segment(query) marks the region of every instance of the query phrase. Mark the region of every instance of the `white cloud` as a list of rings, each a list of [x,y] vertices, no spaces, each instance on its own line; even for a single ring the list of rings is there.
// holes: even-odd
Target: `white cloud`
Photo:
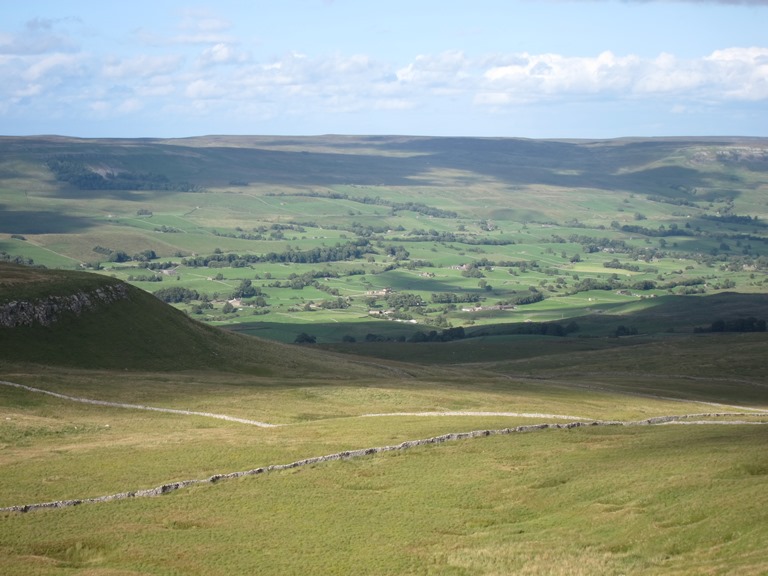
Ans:
[[[172,43],[193,44],[212,44],[233,42],[232,38],[224,32],[230,29],[232,25],[228,20],[221,18],[206,10],[202,9],[188,9],[183,12],[182,20],[179,26],[181,33],[172,38]]]
[[[198,60],[198,64],[202,66],[206,66],[228,64],[240,64],[246,62],[250,59],[247,53],[238,51],[232,44],[221,42],[212,45],[203,50]]]
[[[373,108],[377,110],[408,110],[413,109],[416,105],[414,101],[403,99],[380,99],[374,101]]]
[[[137,111],[143,108],[143,103],[139,99],[135,98],[129,98],[120,103],[116,108],[117,112],[124,114],[132,113]]]
[[[231,28],[231,22],[223,18],[217,16],[208,10],[196,8],[185,9],[182,13],[182,20],[180,24],[180,28],[187,30],[203,31],[210,32],[225,30]]]
[[[759,100],[768,99],[768,48],[750,47],[752,48],[732,48],[713,52],[705,61],[714,67],[722,80],[727,97],[739,100]]]
[[[106,78],[115,79],[145,78],[158,75],[162,75],[172,73],[179,69],[183,61],[183,57],[176,55],[156,56],[140,55],[131,58],[122,60],[114,58],[110,58],[104,65],[102,71]]]
[[[458,87],[472,75],[472,63],[461,51],[450,51],[435,55],[419,55],[408,65],[397,70],[396,77],[402,83],[428,87],[445,86]]]
[[[68,114],[72,111],[101,118],[118,115],[168,114],[167,123],[185,124],[184,112],[214,121],[235,116],[278,117],[286,115],[308,120],[364,111],[376,112],[387,119],[417,109],[428,115],[446,113],[455,116],[505,110],[536,103],[607,102],[663,102],[663,108],[684,116],[732,102],[768,101],[768,47],[728,47],[694,59],[664,52],[652,58],[612,51],[577,56],[555,53],[516,52],[476,55],[454,50],[380,59],[364,53],[289,52],[270,60],[256,57],[255,39],[234,37],[232,22],[208,11],[195,9],[178,13],[177,25],[161,32],[138,31],[147,42],[130,45],[111,42],[112,55],[104,56],[102,51],[81,52],[73,38],[87,42],[87,37],[70,34],[71,21],[30,20],[20,32],[0,31],[0,99],[6,120],[18,109],[29,115]]]
[[[67,32],[57,30],[62,24],[66,24],[68,20],[57,20],[37,18],[25,22],[24,30],[16,34],[0,33],[0,54],[33,55],[54,52],[72,52],[77,50],[77,44]]]
[[[23,78],[28,81],[32,82],[44,79],[50,80],[56,78],[67,75],[78,74],[82,58],[76,55],[55,53],[33,60],[23,73]]]
[[[657,96],[672,95],[684,98],[716,100],[745,99],[757,100],[768,98],[768,48],[730,48],[700,59],[683,60],[669,54],[662,54],[654,59],[643,59],[635,55],[617,56],[610,52],[604,52],[594,57],[569,57],[556,54],[520,55],[517,63],[489,67],[485,72],[475,99],[476,103],[497,106],[502,104],[597,95],[615,98],[652,98]]]
[[[206,100],[225,97],[226,92],[221,86],[214,82],[201,79],[197,79],[188,84],[184,92],[187,97],[193,100]]]

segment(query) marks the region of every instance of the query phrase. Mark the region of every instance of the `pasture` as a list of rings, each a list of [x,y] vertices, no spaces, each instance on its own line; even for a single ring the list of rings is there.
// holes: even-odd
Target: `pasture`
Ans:
[[[195,292],[172,304],[206,322],[219,325],[256,324],[261,336],[287,341],[319,324],[336,323],[340,329],[317,334],[323,342],[339,342],[363,321],[406,320],[425,330],[511,322],[572,320],[602,312],[603,305],[668,295],[686,296],[730,292],[764,294],[768,259],[766,167],[753,156],[761,140],[713,139],[621,140],[594,142],[493,139],[316,137],[300,138],[221,137],[161,141],[82,141],[64,138],[2,139],[0,252],[55,268],[85,267],[132,283],[148,291],[183,288]],[[235,311],[222,311],[243,280],[250,281],[263,299],[239,298]],[[415,297],[405,302],[376,295],[385,289]],[[592,334],[602,336],[627,323],[624,317]],[[107,173],[102,190],[92,189],[88,177]],[[543,302],[519,304],[532,289]],[[127,174],[136,182],[133,190],[120,180]],[[494,313],[494,308],[505,304],[518,309]],[[578,321],[584,333],[596,323]],[[455,302],[433,301],[453,294]],[[632,328],[657,331],[646,323]],[[374,334],[394,331],[384,326]]]

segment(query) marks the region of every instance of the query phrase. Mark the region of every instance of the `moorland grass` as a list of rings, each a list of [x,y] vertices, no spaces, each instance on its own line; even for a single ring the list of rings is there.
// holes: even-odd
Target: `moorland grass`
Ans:
[[[764,256],[760,221],[712,220],[718,213],[765,217],[764,170],[758,164],[690,163],[691,154],[739,143],[735,140],[570,142],[402,138],[213,138],[178,141],[88,141],[57,138],[25,140],[25,150],[2,138],[3,243],[13,254],[99,262],[95,245],[132,252],[152,248],[166,261],[219,250],[250,254],[317,247],[355,238],[351,223],[387,228],[370,239],[377,252],[370,261],[177,270],[180,279],[145,287],[191,286],[220,293],[216,313],[231,289],[246,277],[266,292],[276,328],[255,322],[243,328],[284,338],[313,327],[323,343],[351,334],[405,335],[436,328],[437,318],[496,333],[511,319],[578,321],[581,331],[568,338],[497,335],[440,344],[404,345],[360,342],[341,346],[286,346],[211,329],[135,289],[125,302],[47,327],[1,331],[1,378],[72,396],[230,415],[284,425],[270,429],[206,418],[85,404],[0,385],[0,493],[3,505],[98,496],[333,453],[474,429],[495,429],[548,420],[543,414],[629,420],[672,414],[748,413],[705,418],[719,423],[554,430],[457,442],[194,487],[163,497],[0,516],[2,573],[350,574],[760,574],[766,572],[766,433],[765,335],[691,334],[692,328],[722,317],[765,315],[764,270],[739,258]],[[535,286],[550,299],[510,312],[413,311],[417,325],[370,320],[363,291],[388,287],[429,297],[432,291],[478,292],[480,279],[449,268],[484,258],[540,265],[482,267],[489,304]],[[192,180],[199,191],[82,191],[54,181],[45,160],[62,153],[94,156],[119,170],[162,172],[174,182]],[[706,278],[706,297],[681,297],[686,286],[645,292],[646,300],[608,290],[567,295],[579,278],[609,279],[613,276],[665,282]],[[4,300],[50,294],[52,285],[78,291],[112,279],[26,270],[16,283],[6,267],[0,277]],[[293,289],[265,284],[316,269],[340,274],[322,282],[353,298],[348,310],[304,312],[305,303],[329,296],[316,288]],[[629,259],[624,252],[588,251],[571,234],[613,239],[635,250],[663,248],[657,229],[674,225],[700,236],[666,236],[666,251],[635,260],[639,271],[603,267],[604,261]],[[278,239],[249,240],[213,234],[229,234],[309,219],[317,223]],[[457,218],[442,218],[358,199],[378,197],[459,212]],[[519,415],[419,416],[413,412],[511,412]],[[641,337],[604,338],[621,324],[647,332]],[[145,272],[133,263],[101,271],[121,278]],[[385,246],[402,244],[412,255],[401,262],[385,254]],[[302,196],[308,190],[349,194],[350,199]],[[736,283],[739,296],[717,288],[726,278]],[[616,225],[641,225],[651,232],[617,230]],[[435,238],[411,243],[416,229]],[[253,321],[246,308],[230,321]],[[441,241],[442,232],[459,233],[458,240]],[[476,243],[513,239],[517,244]],[[155,231],[164,224],[182,232]]]
[[[4,569],[7,574],[55,574],[62,570],[129,571],[196,574],[260,573],[265,574],[463,574],[486,573],[556,574],[616,574],[763,573],[767,567],[763,544],[766,537],[766,463],[763,451],[768,428],[757,426],[669,426],[544,432],[474,440],[277,473],[191,489],[162,497],[0,517]]]
[[[341,451],[389,444],[466,429],[497,429],[535,422],[552,421],[551,414],[583,419],[606,420],[641,420],[659,415],[742,411],[746,409],[659,398],[647,394],[708,399],[730,397],[766,410],[765,394],[747,398],[726,383],[696,380],[694,389],[686,379],[667,379],[667,389],[649,388],[641,377],[596,378],[586,387],[571,379],[529,380],[497,377],[476,367],[470,370],[413,367],[410,378],[359,378],[345,382],[302,378],[258,378],[241,374],[212,372],[156,373],[23,369],[7,373],[9,380],[45,390],[102,401],[221,414],[285,425],[268,429],[204,418],[89,405],[0,385],[0,458],[5,472],[1,480],[4,505],[78,497],[88,497],[148,487],[172,480],[197,478]],[[458,412],[511,414],[423,416],[417,413]],[[392,414],[388,416],[360,417],[367,414]]]

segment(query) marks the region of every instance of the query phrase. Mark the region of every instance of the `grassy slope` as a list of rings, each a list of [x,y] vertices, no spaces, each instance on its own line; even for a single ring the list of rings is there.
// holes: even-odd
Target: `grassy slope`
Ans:
[[[5,574],[116,573],[261,574],[596,574],[764,574],[768,464],[763,448],[767,439],[765,426],[679,426],[556,431],[477,440],[307,468],[191,489],[155,499],[126,501],[44,512],[0,516],[0,550]],[[82,410],[75,423],[88,426],[79,433],[69,429],[42,439],[31,435],[4,450],[4,492],[13,498],[25,483],[27,494],[65,494],[67,485],[81,496],[119,485],[121,489],[157,485],[160,470],[174,470],[177,478],[204,477],[208,474],[294,460],[312,449],[316,455],[370,444],[381,445],[439,433],[440,428],[468,429],[491,425],[491,421],[443,422],[439,419],[409,423],[383,422],[362,429],[353,422],[286,429],[279,432],[245,430],[154,416],[126,418],[104,409],[95,414]],[[142,484],[134,485],[135,467],[144,467]]]
[[[322,374],[330,378],[340,377],[349,378],[356,374],[387,373],[387,368],[359,367],[354,363],[306,349],[297,354],[298,348],[232,333],[199,323],[142,290],[129,286],[129,298],[101,306],[78,317],[67,313],[51,326],[34,325],[0,329],[0,363],[7,365],[31,363],[47,366],[147,371],[212,370],[239,371],[266,376],[276,374],[286,378],[300,378],[309,374]],[[47,294],[66,295],[81,291],[88,291],[117,280],[80,272],[38,270],[0,263],[0,301],[33,300]]]

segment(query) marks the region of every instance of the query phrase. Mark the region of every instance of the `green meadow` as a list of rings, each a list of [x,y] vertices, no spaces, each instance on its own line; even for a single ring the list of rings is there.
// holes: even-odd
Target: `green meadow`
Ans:
[[[411,574],[420,575],[765,574],[768,570],[768,381],[765,376],[768,254],[766,141],[726,138],[575,141],[401,137],[221,137],[170,140],[83,140],[58,137],[0,138],[0,499],[0,573],[11,575]],[[212,481],[212,477],[384,446],[390,449]],[[403,443],[474,431],[518,430],[417,445]],[[33,506],[129,493],[137,496],[42,509]],[[37,321],[12,325],[20,307],[37,303]],[[192,480],[202,482],[147,498],[141,491]],[[119,290],[109,303],[94,295]]]

